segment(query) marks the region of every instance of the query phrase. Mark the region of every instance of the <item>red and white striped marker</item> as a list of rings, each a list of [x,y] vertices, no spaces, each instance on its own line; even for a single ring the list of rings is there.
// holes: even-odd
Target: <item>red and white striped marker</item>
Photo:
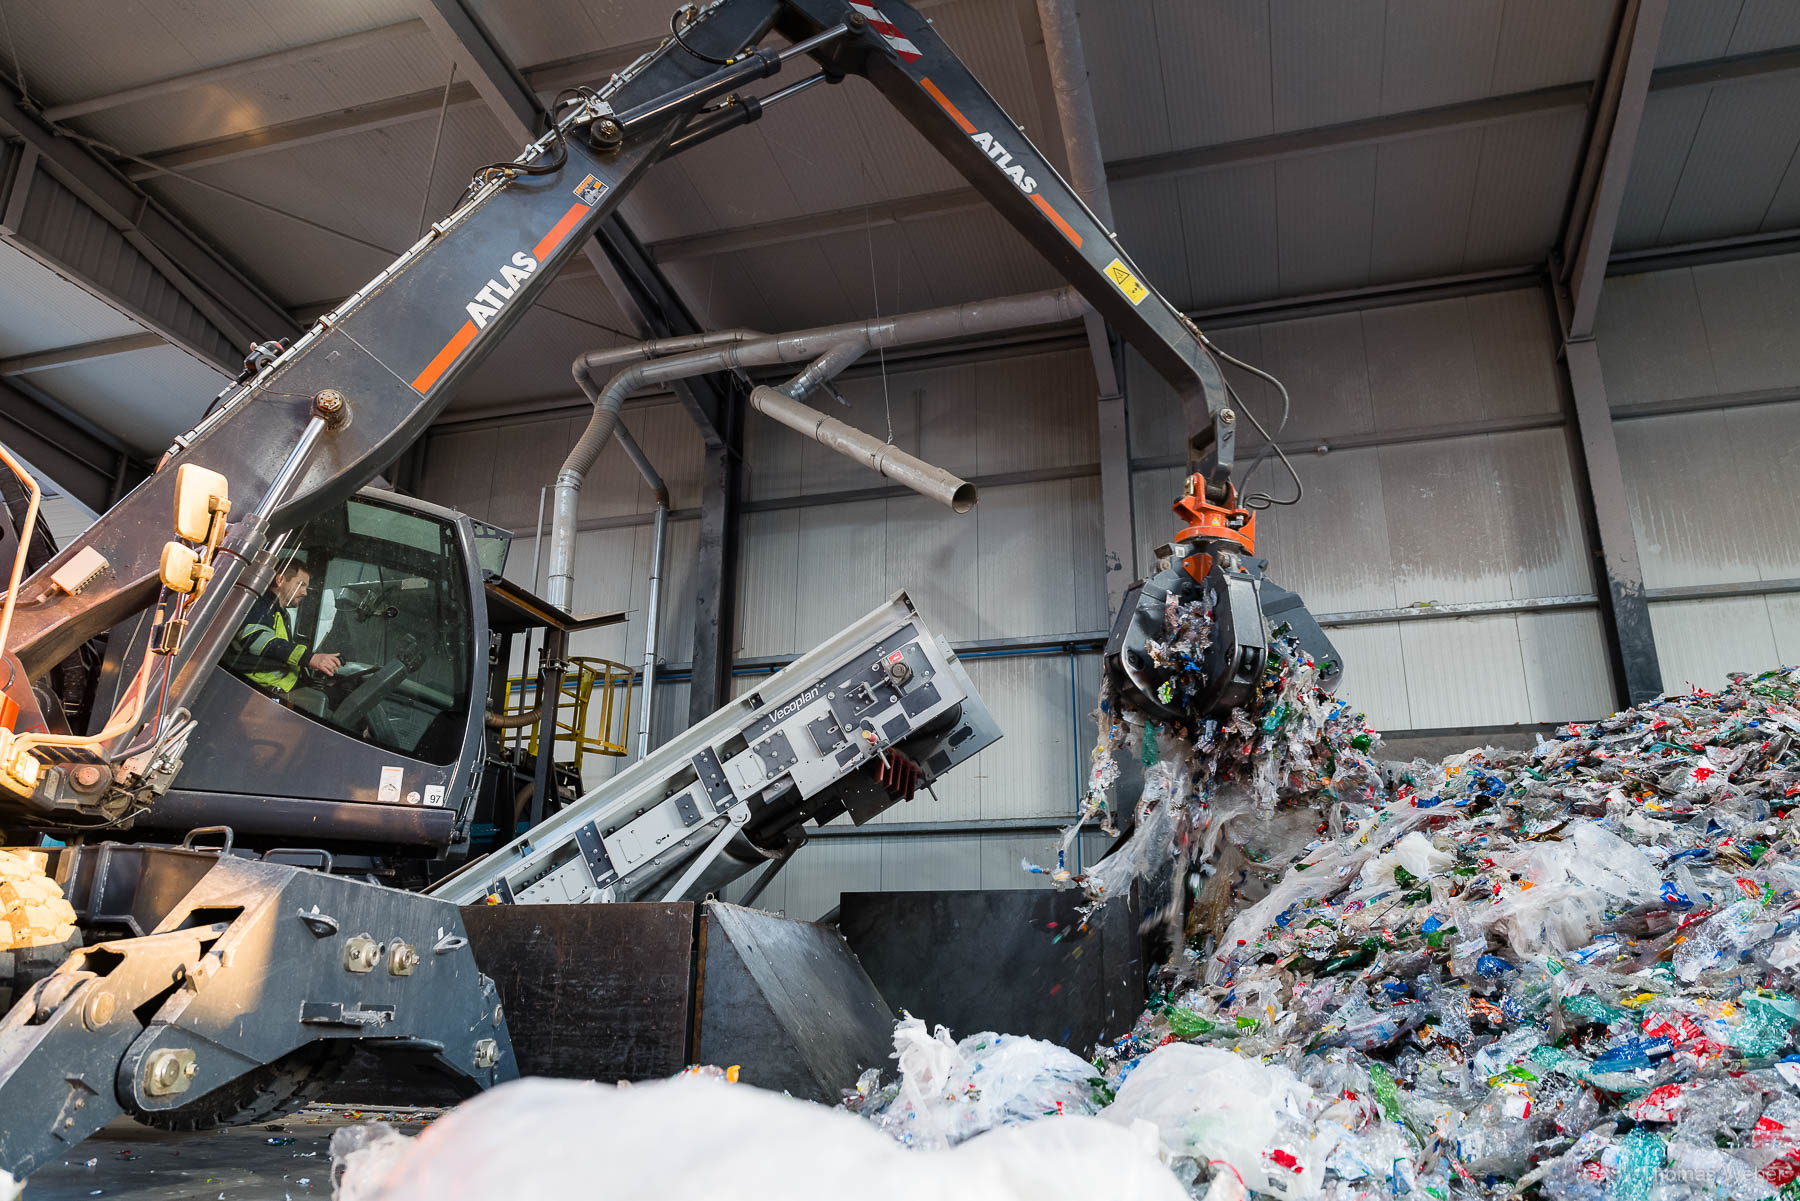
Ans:
[[[897,27],[876,8],[859,0],[851,0],[851,7],[867,18],[872,28],[893,48],[903,61],[910,64],[922,57],[921,52]]]

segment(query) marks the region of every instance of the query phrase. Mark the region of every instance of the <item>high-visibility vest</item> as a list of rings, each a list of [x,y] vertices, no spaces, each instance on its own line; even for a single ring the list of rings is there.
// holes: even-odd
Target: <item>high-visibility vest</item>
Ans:
[[[248,656],[259,656],[269,643],[278,639],[292,641],[284,610],[273,605],[271,621],[266,625],[260,623],[248,625],[241,631],[239,638]],[[250,683],[266,690],[288,692],[298,683],[299,667],[307,648],[295,643],[285,667],[274,667],[247,673],[243,677]]]

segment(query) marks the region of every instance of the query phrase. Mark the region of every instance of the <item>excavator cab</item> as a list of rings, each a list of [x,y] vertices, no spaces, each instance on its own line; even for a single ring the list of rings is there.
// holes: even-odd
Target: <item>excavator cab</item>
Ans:
[[[237,635],[190,707],[195,724],[173,787],[132,821],[127,837],[167,838],[170,832],[225,825],[240,844],[263,849],[287,843],[323,847],[338,856],[338,868],[391,869],[394,857],[435,860],[466,854],[476,806],[491,777],[504,777],[510,799],[516,774],[532,780],[534,764],[517,762],[485,723],[491,676],[505,677],[490,651],[496,623],[510,633],[529,624],[581,625],[504,581],[507,533],[435,504],[368,488],[301,525],[287,538],[275,560],[274,581],[292,580],[303,566],[307,587],[282,609],[281,630],[301,658],[289,675],[281,663],[248,655],[251,638]],[[142,616],[113,631],[102,682],[103,697],[137,672],[149,618]],[[550,773],[551,804],[577,794],[580,783]],[[303,662],[315,654],[337,656],[334,672],[312,671]],[[586,624],[622,619],[622,615],[603,615]],[[275,582],[262,595],[273,606]]]

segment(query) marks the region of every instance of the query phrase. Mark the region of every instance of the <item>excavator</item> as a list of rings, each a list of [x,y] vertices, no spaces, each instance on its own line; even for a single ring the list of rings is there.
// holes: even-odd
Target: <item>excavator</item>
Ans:
[[[1148,283],[1129,255],[916,10],[894,0],[717,0],[677,11],[667,39],[607,81],[556,96],[541,134],[514,159],[481,167],[461,202],[382,272],[288,345],[265,344],[145,482],[54,554],[35,535],[35,496],[12,508],[13,569],[0,624],[0,920],[0,998],[0,1169],[21,1179],[119,1115],[175,1130],[257,1121],[300,1104],[353,1047],[423,1056],[473,1092],[518,1074],[505,1012],[471,945],[459,905],[695,898],[795,851],[809,822],[869,819],[930,784],[1001,736],[959,661],[903,593],[590,792],[558,772],[497,753],[490,704],[505,676],[502,639],[533,628],[565,635],[593,623],[504,579],[507,534],[461,513],[372,487],[647,171],[813,85],[860,76],[880,92],[1177,391],[1188,432],[1190,469],[1164,568],[1129,592],[1105,651],[1113,684],[1159,720],[1198,723],[1252,696],[1276,636],[1291,634],[1322,663],[1337,659],[1298,599],[1265,580],[1255,552],[1255,506],[1233,479],[1240,404],[1201,331]],[[272,580],[299,561],[317,586],[293,619],[342,661],[333,678],[277,693],[232,667],[234,640]],[[470,844],[476,817],[511,805],[520,778],[531,779],[533,825],[486,855]],[[1159,651],[1180,608],[1196,604],[1212,621],[1203,661],[1176,664]],[[814,73],[759,99],[742,89],[805,63]]]

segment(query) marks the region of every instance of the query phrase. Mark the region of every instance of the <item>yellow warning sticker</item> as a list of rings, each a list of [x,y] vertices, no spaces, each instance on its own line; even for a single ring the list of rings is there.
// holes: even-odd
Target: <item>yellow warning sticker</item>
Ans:
[[[1149,290],[1125,265],[1121,259],[1115,258],[1105,269],[1105,274],[1134,306],[1142,302],[1149,294]]]

